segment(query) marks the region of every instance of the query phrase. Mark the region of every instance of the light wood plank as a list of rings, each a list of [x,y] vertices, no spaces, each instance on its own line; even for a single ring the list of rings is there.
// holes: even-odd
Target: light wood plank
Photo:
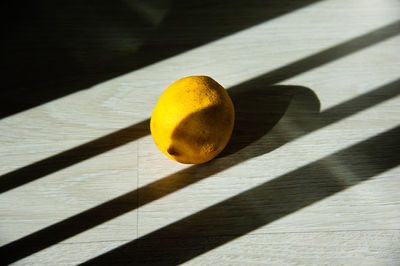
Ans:
[[[49,94],[48,102],[0,119],[0,218],[0,246],[14,256],[12,261],[25,265],[72,265],[93,259],[97,262],[119,262],[143,261],[196,264],[314,264],[399,265],[400,177],[397,129],[400,121],[399,77],[400,69],[399,2],[395,0],[329,1],[299,1],[287,8],[279,1],[271,2],[271,9],[265,8],[265,2],[255,0],[238,13],[236,1],[225,5],[189,3],[181,6],[169,6],[159,1],[129,3],[122,14],[120,4],[108,6],[121,13],[120,21],[98,18],[109,4],[100,4],[90,12],[93,34],[88,32],[80,37],[72,59],[64,56],[66,79],[55,69],[32,79],[31,83],[10,93],[19,97],[14,103],[36,101],[28,91],[50,92],[53,85],[71,93],[58,98]],[[205,165],[195,166],[179,164],[168,159],[157,149],[149,133],[148,123],[154,106],[163,90],[176,79],[193,74],[210,75],[227,88],[238,110],[236,134],[225,155]],[[27,56],[27,64],[36,58],[50,59],[52,45],[57,43],[56,38],[41,42],[40,32],[32,31],[24,41],[7,40],[9,51],[23,54],[32,49],[39,53]],[[194,18],[207,17],[207,23],[187,32],[191,25],[178,20],[185,12]],[[88,86],[74,87],[69,69],[75,59],[81,62],[75,78]],[[82,32],[63,23],[45,26],[45,30],[58,29],[64,34]],[[53,14],[62,23],[72,19],[61,9]],[[15,78],[6,78],[3,86],[13,86]],[[109,68],[96,64],[97,60],[111,63]],[[81,5],[78,14],[86,14],[89,8]],[[105,45],[86,50],[98,41]],[[27,34],[30,25],[25,25],[21,34]],[[72,3],[67,10],[78,8]],[[47,68],[44,61],[37,66]],[[138,19],[146,25],[137,26]],[[138,18],[127,14],[141,14]]]

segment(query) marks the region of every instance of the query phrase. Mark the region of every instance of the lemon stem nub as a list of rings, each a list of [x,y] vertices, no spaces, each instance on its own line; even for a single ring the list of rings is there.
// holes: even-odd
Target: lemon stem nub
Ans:
[[[170,155],[175,156],[179,155],[178,154],[178,153],[172,146],[168,148],[167,151]]]

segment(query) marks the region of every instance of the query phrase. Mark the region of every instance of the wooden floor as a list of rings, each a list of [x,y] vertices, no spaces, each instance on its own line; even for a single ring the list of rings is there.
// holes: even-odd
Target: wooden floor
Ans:
[[[44,1],[25,5],[4,4],[4,12],[16,15],[5,22],[3,71],[0,111],[0,264],[35,265],[71,265],[83,263],[98,265],[130,264],[249,265],[400,265],[400,2],[396,0],[268,1],[261,0],[239,1],[97,1],[93,4],[83,1]],[[223,85],[232,97],[236,111],[236,124],[231,142],[219,157],[204,165],[185,165],[170,160],[156,148],[149,131],[149,119],[159,96],[172,81],[190,75],[209,75]]]

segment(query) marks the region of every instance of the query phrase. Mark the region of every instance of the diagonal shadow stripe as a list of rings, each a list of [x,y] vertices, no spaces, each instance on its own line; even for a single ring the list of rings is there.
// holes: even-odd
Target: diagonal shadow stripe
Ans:
[[[358,51],[372,45],[376,44],[389,38],[398,35],[400,32],[400,20],[380,28],[332,47],[310,56],[306,57],[270,72],[262,76],[266,83],[273,84],[286,80],[295,76],[323,65]],[[243,85],[241,88],[246,89]]]
[[[30,182],[70,166],[123,145],[140,138],[149,134],[149,118],[138,123],[114,132],[63,152],[31,164],[8,173],[0,177],[0,193],[4,192]]]
[[[146,204],[161,198],[178,190],[192,184],[239,163],[251,158],[257,154],[257,150],[251,153],[241,150],[227,160],[215,160],[205,165],[195,165],[175,173],[128,193],[52,225],[6,245],[0,248],[0,253],[5,254],[3,257],[4,262],[11,263],[48,247],[68,238],[87,230]],[[399,95],[400,79],[340,104],[333,107],[317,115],[312,121],[309,128],[285,139],[279,141],[273,140],[270,145],[264,148],[263,152],[272,150],[290,141],[343,119],[398,95]],[[136,202],[139,196],[140,201]]]
[[[276,220],[359,183],[375,176],[400,164],[400,126],[363,141],[284,175],[239,194],[155,231],[119,247],[82,264],[85,265],[108,265],[137,263],[175,265],[180,264],[248,233]]]
[[[237,1],[227,0],[186,1],[182,0],[148,1],[114,1],[100,0],[87,2],[77,1],[55,1],[44,0],[38,5],[33,3],[22,5],[8,1],[2,6],[2,10],[15,16],[3,18],[5,25],[2,62],[5,67],[0,93],[0,118],[22,111],[69,94],[171,57],[245,29],[318,2],[314,0],[272,0],[268,1],[260,0]]]
[[[0,193],[2,193],[62,169],[110,150],[149,134],[148,119],[136,124],[128,127],[87,143],[21,168],[0,176]],[[247,90],[251,87],[253,82],[267,86],[277,83],[335,60],[382,41],[399,34],[400,30],[400,20],[393,23],[335,46],[272,71],[254,80],[240,84],[228,90],[231,95],[237,93]]]
[[[6,254],[7,261],[13,262],[93,227],[132,210],[136,208],[173,192],[238,163],[231,160],[229,165],[215,161],[211,162],[212,167],[205,165],[193,166],[134,191],[128,193],[81,213],[8,244],[0,248],[0,252]],[[258,79],[246,82],[230,89],[229,92],[240,92],[253,86],[260,87],[266,87],[273,82],[281,81],[276,76],[288,78],[283,69],[298,75],[301,67],[304,72],[315,67],[313,63],[320,65],[357,51],[356,47],[363,48],[398,34],[400,21],[386,26],[304,59],[308,64],[302,63],[303,59],[292,64],[274,71],[275,75],[267,74]],[[101,138],[100,145],[95,140],[91,142],[72,149],[66,152],[67,158],[59,154],[34,164],[17,170],[5,175],[0,178],[0,183],[9,184],[9,189],[22,185],[21,178],[29,182],[39,178],[38,174],[34,178],[26,178],[35,170],[44,169],[46,175],[63,168],[52,166],[59,164],[61,159],[69,162],[67,166],[80,162],[84,151],[97,150],[96,155],[128,142],[146,134],[142,132],[142,127],[148,127],[148,121],[143,121],[136,127],[121,130]],[[326,117],[329,122],[325,122],[323,115],[332,108],[321,114],[320,125],[309,129],[297,135],[297,137],[317,129],[346,117],[387,99],[398,95],[398,80],[380,89],[381,91],[375,97],[366,95],[354,99],[351,105],[347,107],[346,102],[336,107],[340,110],[347,110],[347,112]],[[332,58],[325,51],[330,51],[336,54],[336,58]],[[141,202],[135,205],[139,193],[142,197]],[[318,60],[317,54],[324,56],[326,60]],[[244,154],[245,158],[240,161],[250,159],[249,155]],[[121,144],[112,146],[113,140]],[[292,139],[280,141],[281,144]],[[92,156],[83,156],[86,160]],[[362,104],[365,99],[368,105]],[[134,128],[140,128],[139,133]],[[134,136],[131,140],[129,134]],[[343,49],[343,55],[339,51]],[[46,170],[49,166],[51,170]]]

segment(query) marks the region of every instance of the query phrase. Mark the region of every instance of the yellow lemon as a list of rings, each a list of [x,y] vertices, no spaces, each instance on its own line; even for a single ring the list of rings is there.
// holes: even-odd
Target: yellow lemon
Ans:
[[[217,156],[224,148],[227,144],[231,136],[234,123],[234,109],[233,104],[227,92],[221,85],[211,78],[206,76],[189,76],[181,79],[175,82],[166,89],[160,97],[153,111],[150,123],[151,134],[157,146],[165,155],[174,160],[183,163],[194,164],[198,164],[206,162]]]

